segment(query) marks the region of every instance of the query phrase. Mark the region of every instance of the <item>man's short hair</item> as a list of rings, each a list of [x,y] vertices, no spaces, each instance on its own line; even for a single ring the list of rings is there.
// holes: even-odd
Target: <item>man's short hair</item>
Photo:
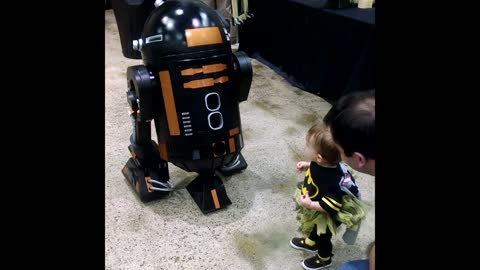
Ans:
[[[371,159],[375,159],[375,90],[355,92],[342,96],[334,106],[329,111],[326,115],[323,120],[326,125],[330,127],[335,142],[342,147],[346,156],[351,156],[354,152],[358,152]]]

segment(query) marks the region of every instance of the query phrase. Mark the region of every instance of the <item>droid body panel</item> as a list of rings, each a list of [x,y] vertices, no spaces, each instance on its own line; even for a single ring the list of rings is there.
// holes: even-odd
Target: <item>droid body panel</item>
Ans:
[[[127,68],[128,89],[127,94],[134,129],[129,148],[132,156],[122,171],[144,202],[165,196],[174,188],[169,184],[168,161],[187,171],[197,172],[199,176],[186,187],[204,214],[219,209],[231,203],[221,180],[215,173],[219,170],[226,176],[245,169],[247,165],[240,152],[243,147],[243,142],[239,108],[239,102],[247,99],[252,79],[252,68],[247,56],[243,52],[232,53],[227,28],[215,11],[200,1],[171,0],[163,3],[152,11],[145,24],[141,39],[134,41],[134,47],[141,52],[144,64]],[[152,119],[157,133],[158,144],[150,139]]]

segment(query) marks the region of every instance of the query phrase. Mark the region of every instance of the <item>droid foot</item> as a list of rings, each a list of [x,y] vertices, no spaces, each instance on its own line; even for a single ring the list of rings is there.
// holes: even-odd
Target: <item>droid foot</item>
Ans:
[[[224,208],[232,203],[228,197],[224,186],[222,180],[218,176],[214,175],[209,175],[199,174],[187,187],[188,191],[203,213],[205,214]]]
[[[169,182],[161,182],[158,178],[158,174],[154,170],[142,169],[135,163],[133,158],[129,158],[125,166],[123,167],[122,172],[125,177],[128,181],[133,187],[142,202],[146,202],[162,198],[169,194],[172,189]]]

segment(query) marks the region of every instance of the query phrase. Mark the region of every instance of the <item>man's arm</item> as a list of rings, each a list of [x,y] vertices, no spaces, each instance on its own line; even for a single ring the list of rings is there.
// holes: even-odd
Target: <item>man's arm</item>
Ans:
[[[375,244],[374,242],[368,254],[369,270],[375,270]]]

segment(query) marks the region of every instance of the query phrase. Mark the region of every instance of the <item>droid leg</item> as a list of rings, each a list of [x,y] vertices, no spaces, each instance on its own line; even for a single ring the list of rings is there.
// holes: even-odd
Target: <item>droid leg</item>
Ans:
[[[134,122],[136,123],[135,128],[136,131],[131,135],[131,144],[128,148],[132,156],[129,159],[122,170],[123,175],[134,188],[141,200],[144,202],[162,198],[169,194],[172,189],[169,182],[168,163],[160,158],[157,144],[153,141],[150,140],[150,123]],[[137,132],[142,129],[145,132]]]
[[[132,155],[127,162],[121,171],[130,184],[133,186],[141,201],[146,202],[162,198],[169,194],[173,189],[168,181],[169,177],[168,172],[168,166],[167,162],[160,159],[159,156],[157,144],[153,141],[151,141],[151,147],[140,147],[133,144],[128,147]],[[150,154],[146,155],[146,159],[141,157],[141,152],[150,152]]]
[[[188,191],[203,213],[205,214],[224,208],[232,203],[228,197],[225,188],[221,179],[216,175],[212,172],[200,172],[198,176],[186,187]]]
[[[135,103],[136,98],[133,98],[133,89],[127,93],[131,107],[131,115],[134,129],[130,139],[130,145],[128,148],[132,156],[129,159],[122,170],[123,175],[134,188],[141,200],[145,202],[161,198],[169,194],[172,188],[169,182],[168,163],[160,158],[159,149],[157,144],[151,140],[151,122],[140,119],[138,114],[139,104]]]

